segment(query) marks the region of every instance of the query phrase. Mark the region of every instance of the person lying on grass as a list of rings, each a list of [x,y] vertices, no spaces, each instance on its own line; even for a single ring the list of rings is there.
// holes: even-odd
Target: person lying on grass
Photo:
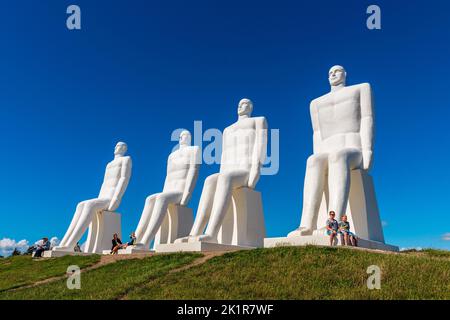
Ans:
[[[356,246],[357,246],[357,239],[355,235],[355,234],[350,231],[350,225],[348,221],[347,220],[347,215],[343,215],[340,222],[339,223],[339,232],[341,236],[341,244],[349,246],[349,245]]]
[[[329,214],[329,219],[327,219],[326,223],[327,235],[331,236],[330,237],[330,246],[333,246],[335,238],[338,232],[339,226],[337,220],[335,220],[335,213],[334,211],[330,211]]]

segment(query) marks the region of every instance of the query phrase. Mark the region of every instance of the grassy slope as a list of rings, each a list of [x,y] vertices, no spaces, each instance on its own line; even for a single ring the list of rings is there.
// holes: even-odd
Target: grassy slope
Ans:
[[[31,284],[41,280],[57,276],[61,276],[65,274],[69,265],[78,265],[81,269],[94,264],[100,260],[100,256],[96,255],[90,256],[68,256],[56,259],[36,260],[32,260],[31,256],[15,256],[13,257],[0,259],[0,292],[21,286]]]
[[[450,299],[450,254],[431,251],[420,255],[416,253],[406,254],[383,254],[336,248],[322,248],[314,247],[292,248],[278,248],[236,252],[212,259],[201,266],[160,278],[143,287],[131,291],[127,298],[134,299]],[[382,271],[381,290],[368,290],[366,284],[368,276],[366,270],[369,265],[378,265]]]
[[[183,254],[159,255],[141,260],[123,260],[82,274],[82,290],[68,290],[65,285],[65,281],[59,281],[24,290],[0,293],[0,299],[115,299],[119,298],[136,299],[450,299],[450,252],[431,250],[422,253],[414,252],[398,254],[384,254],[341,248],[305,247],[282,247],[271,249],[261,249],[231,253],[213,258],[205,263],[176,273],[168,273],[169,270],[188,264],[201,255],[195,254]],[[368,290],[366,284],[368,276],[367,267],[374,264],[382,269],[381,290]]]
[[[201,255],[195,254],[174,254],[170,255],[162,255],[141,259],[121,260],[81,274],[81,290],[68,290],[66,284],[66,279],[31,288],[9,292],[0,293],[0,299],[44,299],[48,300],[55,299],[115,299],[125,294],[134,287],[147,282],[154,278],[163,276],[173,269],[190,263]]]

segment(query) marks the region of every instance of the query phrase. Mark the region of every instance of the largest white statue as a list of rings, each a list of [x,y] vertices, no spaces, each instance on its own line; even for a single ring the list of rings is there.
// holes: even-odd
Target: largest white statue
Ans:
[[[87,229],[96,218],[96,214],[103,211],[108,211],[112,212],[118,208],[121,202],[123,196],[126,190],[131,176],[132,162],[130,157],[125,155],[127,151],[127,145],[123,142],[118,142],[115,148],[113,160],[107,164],[105,172],[104,179],[101,189],[97,198],[81,202],[77,205],[75,213],[67,231],[59,246],[54,248],[54,251],[72,251],[76,244],[80,240]],[[112,234],[105,236],[112,237]],[[86,245],[91,246],[88,242]]]
[[[206,177],[195,220],[189,237],[178,239],[176,243],[191,242],[215,242],[239,245],[244,244],[251,246],[262,245],[265,233],[260,194],[253,191],[260,177],[260,170],[265,157],[267,142],[267,123],[265,117],[251,117],[253,109],[253,103],[248,99],[242,99],[239,103],[237,111],[238,121],[225,129],[223,133],[221,165],[220,172]],[[234,204],[230,214],[235,216],[230,223],[228,228],[223,224],[233,198]],[[252,217],[241,219],[242,215],[252,215]],[[249,221],[249,225],[242,225]],[[206,225],[206,230],[203,234]]]
[[[384,240],[371,178],[367,174],[373,160],[374,122],[374,114],[371,87],[368,83],[346,86],[346,70],[341,66],[333,66],[329,71],[330,92],[312,101],[310,105],[310,111],[313,130],[313,154],[308,158],[304,183],[303,209],[300,227],[288,235],[288,237],[304,236],[311,235],[324,224],[329,211],[336,212],[338,219],[350,210],[352,223],[357,235],[369,240],[384,242]],[[355,208],[348,208],[349,198],[349,192],[353,195],[354,201],[350,201]],[[319,210],[322,206],[324,210],[320,218],[324,221],[318,221]]]

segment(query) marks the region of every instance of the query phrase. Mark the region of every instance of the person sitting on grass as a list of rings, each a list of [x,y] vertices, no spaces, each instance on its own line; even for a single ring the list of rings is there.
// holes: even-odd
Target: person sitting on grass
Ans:
[[[110,254],[117,254],[117,253],[120,248],[122,244],[121,240],[116,233],[113,235],[112,244],[112,248]]]
[[[34,255],[35,258],[42,257],[42,253],[45,251],[50,250],[50,246],[51,246],[50,242],[47,237],[45,237],[42,239],[42,243],[37,245],[36,248]]]
[[[357,239],[355,235],[355,234],[350,231],[350,225],[348,221],[347,220],[347,215],[343,215],[340,222],[339,223],[339,232],[341,235],[341,244],[349,246],[349,245],[356,246],[357,246]]]
[[[326,223],[327,235],[331,236],[330,237],[330,246],[333,246],[335,238],[338,232],[339,226],[337,220],[335,220],[335,213],[334,211],[330,211],[329,214],[329,219],[327,219]]]

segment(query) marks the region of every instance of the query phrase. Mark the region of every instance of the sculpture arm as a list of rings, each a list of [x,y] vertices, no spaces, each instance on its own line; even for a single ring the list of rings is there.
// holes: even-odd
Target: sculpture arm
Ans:
[[[108,208],[109,211],[113,211],[117,209],[118,208],[123,195],[124,194],[129,182],[131,176],[132,162],[130,157],[123,159],[123,161],[121,169],[121,174],[112,199]]]
[[[314,101],[312,101],[310,105],[310,110],[311,120],[313,131],[313,154],[316,154],[320,153],[321,137],[319,122],[318,117],[318,113],[316,105]]]
[[[189,169],[186,177],[185,188],[183,194],[182,199],[180,203],[183,207],[187,205],[191,197],[197,181],[201,161],[199,148],[194,145],[192,154],[190,158]]]
[[[264,117],[256,119],[256,131],[255,142],[252,157],[252,161],[249,175],[248,186],[249,188],[253,189],[255,188],[260,176],[260,171],[265,159],[267,146],[267,137],[268,125],[266,119]]]
[[[360,101],[361,109],[361,123],[360,132],[362,149],[363,163],[363,170],[370,170],[372,164],[373,156],[374,125],[373,97],[370,84],[365,83],[361,85]]]

